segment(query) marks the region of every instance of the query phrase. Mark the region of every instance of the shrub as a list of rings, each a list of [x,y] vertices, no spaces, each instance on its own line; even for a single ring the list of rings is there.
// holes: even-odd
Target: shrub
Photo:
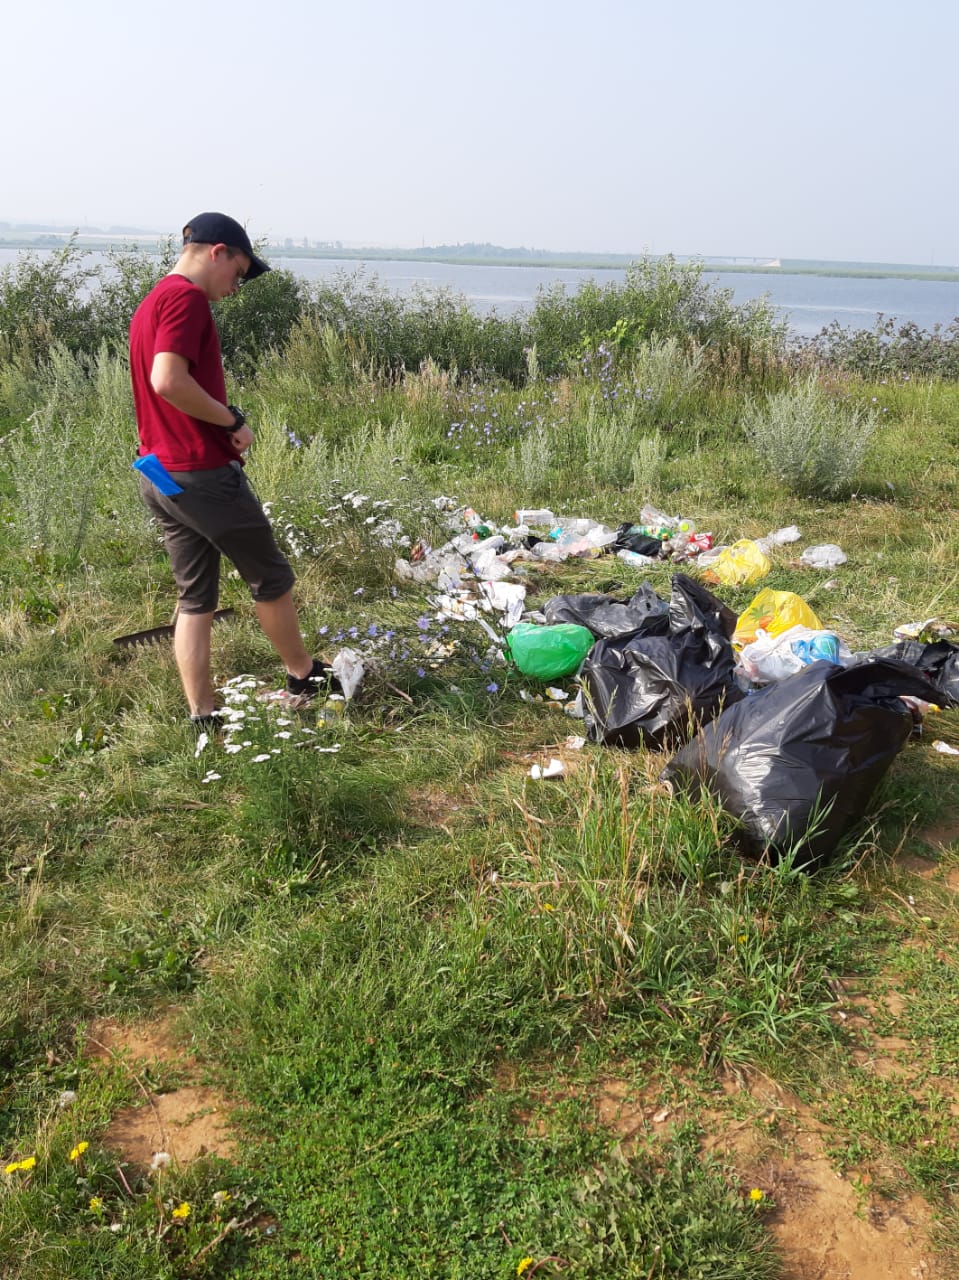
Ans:
[[[627,267],[625,282],[600,285],[588,280],[571,296],[561,283],[539,294],[527,321],[527,345],[536,347],[538,362],[544,373],[559,373],[574,355],[605,344],[615,357],[623,358],[651,339],[675,337],[685,344],[698,344],[710,350],[712,363],[724,367],[731,364],[736,372],[748,370],[753,360],[771,358],[784,348],[787,325],[778,321],[765,298],[736,306],[731,290],[717,289],[703,278],[703,266],[697,263],[678,264],[671,256],[660,259],[644,259]]]
[[[96,279],[97,269],[83,264],[85,255],[72,238],[66,245],[43,257],[29,252],[20,255],[15,265],[5,267],[0,273],[0,360],[5,362],[18,357],[31,363],[45,357],[56,343],[70,351],[88,349],[92,310],[89,293],[92,281]]]
[[[959,379],[959,316],[945,329],[936,324],[930,332],[911,322],[898,324],[896,319],[879,314],[872,330],[847,330],[834,320],[796,353],[800,361],[810,359],[823,365],[844,369],[874,380],[890,375],[930,376],[953,380]]]
[[[848,493],[853,486],[876,423],[875,414],[863,407],[830,397],[815,377],[807,377],[794,387],[770,394],[763,401],[747,400],[743,424],[747,439],[766,469],[799,496],[837,498]]]

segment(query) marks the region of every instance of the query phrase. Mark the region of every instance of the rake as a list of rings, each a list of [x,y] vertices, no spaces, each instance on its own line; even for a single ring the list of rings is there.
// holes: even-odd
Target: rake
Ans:
[[[121,648],[152,645],[173,638],[177,616],[175,612],[170,624],[139,631],[113,638],[113,643]],[[230,608],[215,610],[213,617],[214,622],[229,620],[234,617],[234,610]]]

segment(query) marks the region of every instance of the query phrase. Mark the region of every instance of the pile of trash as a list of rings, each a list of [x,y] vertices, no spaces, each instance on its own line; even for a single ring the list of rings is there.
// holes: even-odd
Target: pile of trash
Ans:
[[[674,751],[661,776],[669,785],[695,793],[707,790],[740,821],[745,850],[776,860],[788,856],[809,870],[823,863],[864,812],[881,777],[929,712],[959,706],[959,647],[949,637],[955,630],[933,618],[898,629],[889,647],[857,654],[795,593],[762,589],[740,615],[686,573],[674,572],[667,600],[646,581],[626,600],[595,593],[554,596],[539,610],[526,609],[525,562],[553,563],[614,553],[629,564],[695,566],[707,583],[736,586],[759,581],[769,573],[774,550],[801,540],[796,525],[719,547],[689,519],[644,506],[638,520],[612,528],[598,521],[556,515],[548,509],[515,511],[516,525],[497,528],[471,510],[449,506],[450,540],[436,550],[421,542],[396,567],[397,578],[440,588],[430,601],[441,618],[479,621],[492,641],[491,651],[529,677],[546,682],[575,677],[580,688],[576,698],[549,687],[549,700],[584,720],[589,740],[604,745]],[[847,561],[838,544],[818,544],[802,551],[798,565],[831,570]]]
[[[395,572],[399,581],[437,585],[443,590],[456,589],[464,578],[498,582],[514,573],[517,562],[561,563],[572,558],[593,558],[612,553],[627,563],[644,567],[664,561],[697,565],[712,582],[736,585],[758,581],[770,571],[769,553],[776,547],[800,540],[799,528],[790,525],[754,540],[741,539],[731,544],[716,544],[712,532],[697,530],[696,522],[685,516],[670,516],[648,504],[642,507],[637,521],[623,521],[615,529],[591,518],[559,516],[548,509],[518,509],[514,514],[515,524],[498,527],[468,507],[456,507],[452,499],[436,498],[435,506],[448,514],[447,529],[454,536],[435,549],[422,539],[413,546],[408,559],[396,559]],[[805,567],[834,568],[846,562],[846,556],[837,544],[822,544],[804,549],[798,560]]]

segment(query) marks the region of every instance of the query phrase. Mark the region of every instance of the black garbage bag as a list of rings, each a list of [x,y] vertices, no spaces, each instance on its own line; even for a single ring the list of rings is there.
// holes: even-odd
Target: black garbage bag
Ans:
[[[669,630],[676,635],[686,627],[704,627],[731,639],[737,626],[737,614],[698,582],[685,574],[677,573],[672,576],[672,591],[669,606]]]
[[[661,614],[652,615],[646,627],[632,635],[599,640],[589,653],[580,674],[587,693],[586,729],[592,741],[632,748],[643,745],[657,749],[685,741],[697,726],[743,696],[734,679],[735,657],[730,641],[738,616],[702,585],[684,574],[673,574],[671,596],[665,620]],[[658,600],[646,583],[643,588]]]
[[[943,708],[953,708],[959,705],[959,646],[947,640],[928,643],[912,640],[906,640],[870,652],[862,656],[865,660],[896,659],[917,668],[937,689],[939,696],[935,701]]]
[[[598,593],[556,596],[546,602],[542,608],[548,624],[570,622],[586,627],[597,638],[625,637],[639,633],[648,634],[665,634],[669,625],[667,603],[660,598],[648,583],[643,583],[628,602]]]
[[[616,531],[616,539],[612,546],[613,551],[628,550],[653,558],[661,557],[663,543],[660,539],[638,532],[637,527],[627,522],[619,526]]]
[[[747,853],[767,856],[775,863],[790,847],[796,850],[796,864],[810,871],[829,860],[841,838],[863,817],[875,788],[914,729],[912,713],[899,698],[909,696],[934,701],[935,688],[913,668],[891,659],[845,668],[821,660],[724,710],[674,757],[660,776],[696,795],[704,788],[717,797],[725,809],[742,820],[741,840]]]

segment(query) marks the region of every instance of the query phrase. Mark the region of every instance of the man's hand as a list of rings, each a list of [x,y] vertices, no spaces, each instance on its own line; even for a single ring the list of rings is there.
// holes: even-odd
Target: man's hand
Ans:
[[[254,438],[253,434],[248,425],[245,424],[235,431],[229,434],[230,441],[238,454],[245,453],[252,443]]]

